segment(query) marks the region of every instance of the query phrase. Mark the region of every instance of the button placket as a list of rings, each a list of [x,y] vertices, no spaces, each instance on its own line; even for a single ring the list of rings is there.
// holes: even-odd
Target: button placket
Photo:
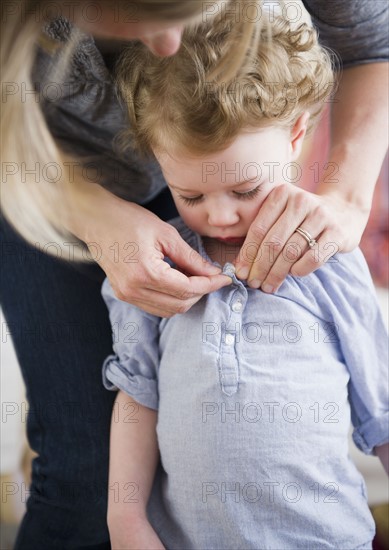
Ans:
[[[233,286],[235,287],[232,293],[229,297],[230,311],[230,316],[225,326],[221,340],[220,359],[220,380],[223,393],[229,396],[233,395],[238,391],[240,374],[239,369],[239,362],[236,347],[240,340],[242,327],[242,315],[247,298],[247,292],[242,283],[233,276]]]
[[[229,346],[231,346],[235,344],[235,337],[234,335],[230,333],[226,333],[225,336],[225,344]]]

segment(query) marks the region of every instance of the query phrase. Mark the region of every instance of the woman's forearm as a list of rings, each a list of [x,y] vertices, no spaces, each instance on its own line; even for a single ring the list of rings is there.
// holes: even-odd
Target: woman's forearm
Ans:
[[[329,161],[336,164],[330,164],[317,190],[318,194],[330,194],[335,193],[364,210],[370,211],[374,189],[388,146],[388,63],[373,63],[346,69],[341,76],[340,83],[332,106],[331,129],[332,134]],[[335,166],[337,173],[331,176]],[[337,183],[329,182],[334,179]]]
[[[94,228],[102,224],[102,222],[107,214],[107,209],[111,209],[120,204],[121,200],[98,184],[84,177],[80,168],[80,164],[64,154],[62,157],[64,165],[68,167],[68,173],[72,175],[66,189],[67,209],[67,214],[64,224],[67,230],[71,232],[82,241],[87,242],[94,239]]]

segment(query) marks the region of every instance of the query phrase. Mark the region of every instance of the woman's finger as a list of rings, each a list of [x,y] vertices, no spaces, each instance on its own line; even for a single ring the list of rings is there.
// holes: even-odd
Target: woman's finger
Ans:
[[[144,297],[137,300],[132,300],[132,304],[153,315],[164,318],[168,318],[179,313],[185,313],[202,297],[198,296],[190,300],[183,301],[168,295],[159,293],[155,291],[149,290]]]
[[[331,229],[327,229],[316,239],[317,243],[310,249],[295,263],[291,266],[291,274],[294,276],[305,276],[323,266],[327,261],[335,261],[332,257],[340,251],[340,245],[337,241],[336,233]]]
[[[203,295],[214,291],[231,283],[231,279],[224,275],[215,275],[217,276],[203,277],[186,277],[187,281],[184,290],[181,294],[174,287],[174,291],[178,296],[162,292],[157,287],[153,288],[137,288],[136,293],[123,294],[121,291],[116,293],[118,298],[137,306],[151,314],[163,317],[170,317],[178,313],[184,313],[190,309]]]
[[[253,288],[264,287],[264,282],[272,272],[274,280],[270,281],[271,287],[270,289],[268,280],[266,291],[271,292],[274,285],[284,278],[283,272],[288,271],[291,265],[290,258],[286,254],[285,247],[294,234],[296,229],[301,225],[305,218],[307,213],[312,206],[313,198],[307,193],[288,188],[288,190],[282,189],[282,197],[287,193],[286,199],[287,201],[286,206],[280,216],[270,228],[258,250],[255,260],[252,264],[248,278],[249,286]],[[276,278],[276,271],[272,269],[278,261],[278,275]],[[288,254],[293,253],[293,248]]]
[[[136,273],[129,277],[127,272],[123,278],[110,278],[111,284],[117,297],[121,300],[138,305],[150,313],[166,316],[184,312],[204,295],[231,284],[231,278],[221,274],[205,276],[188,276],[173,268],[166,261],[153,257],[148,262],[143,261],[143,265],[138,265]]]
[[[174,227],[170,226],[171,229],[167,235],[164,235],[163,243],[161,243],[161,251],[180,268],[193,275],[203,275],[205,276],[218,274],[222,270],[210,263],[184,241]]]
[[[285,244],[273,265],[262,282],[261,289],[265,292],[271,293],[276,291],[281,285],[291,270],[293,265],[303,257],[307,257],[307,262],[312,268],[312,262],[317,262],[317,253],[318,247],[317,242],[314,236],[318,238],[325,226],[324,220],[318,220],[313,216],[309,216],[300,225]],[[314,270],[313,267],[309,272]]]

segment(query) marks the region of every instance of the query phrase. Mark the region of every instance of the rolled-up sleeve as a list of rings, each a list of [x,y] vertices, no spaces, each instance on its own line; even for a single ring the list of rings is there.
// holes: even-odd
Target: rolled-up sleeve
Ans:
[[[354,430],[353,437],[354,442],[360,450],[368,454],[372,454],[375,447],[378,447],[388,443],[389,417],[389,413],[385,412],[382,416],[369,419]]]
[[[160,318],[149,314],[132,305],[120,300],[116,297],[107,278],[102,285],[102,295],[108,307],[113,336],[113,347],[114,353],[106,358],[103,365],[103,384],[109,390],[122,390],[140,404],[153,409],[158,410],[158,404],[159,328]]]
[[[313,23],[318,30],[321,44],[331,49],[340,57],[343,68],[361,64],[386,61],[389,59],[388,28],[389,22],[389,4],[387,0],[347,0],[343,2],[336,0],[303,0],[305,6],[312,18]]]

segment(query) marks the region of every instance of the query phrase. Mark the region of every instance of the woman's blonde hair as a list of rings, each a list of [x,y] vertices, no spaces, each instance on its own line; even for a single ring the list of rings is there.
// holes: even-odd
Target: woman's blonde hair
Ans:
[[[43,37],[42,28],[50,20],[53,3],[48,0],[20,0],[3,6],[1,26],[1,69],[2,93],[1,142],[2,173],[1,196],[3,214],[18,232],[33,245],[42,245],[45,249],[48,242],[57,243],[53,251],[59,248],[66,251],[66,241],[73,236],[65,228],[71,215],[68,198],[72,197],[81,203],[82,199],[75,185],[70,182],[64,164],[64,156],[57,146],[45,121],[38,96],[30,93],[33,88],[31,73],[35,60],[38,42]],[[251,18],[242,17],[243,9],[249,5],[259,5],[263,0],[217,0],[206,2],[195,0],[132,0],[131,4],[140,20],[162,21],[166,20],[190,22],[209,19],[232,7],[235,13],[235,24],[230,36],[231,50],[226,49],[218,69],[226,74],[235,71],[244,60],[250,47],[256,41],[257,27]],[[51,81],[63,81],[73,52],[80,37],[76,27],[67,44],[61,46],[59,54],[54,56],[55,61],[50,76]],[[75,248],[74,259],[85,260],[85,254]],[[115,0],[117,5],[128,5],[127,0]],[[108,5],[111,0],[99,0]]]
[[[182,151],[202,156],[223,149],[243,130],[274,125],[292,129],[293,124],[304,111],[310,111],[309,130],[314,126],[334,87],[331,55],[318,44],[317,33],[310,25],[303,23],[296,27],[280,15],[261,27],[259,45],[234,78],[224,81],[210,77],[209,72],[226,51],[231,23],[228,17],[221,17],[211,26],[203,25],[185,32],[181,49],[174,58],[156,59],[140,44],[134,44],[123,53],[118,66],[118,83],[130,116],[131,128],[120,135],[120,142],[123,147],[130,143],[142,154],[150,156],[153,150]]]

